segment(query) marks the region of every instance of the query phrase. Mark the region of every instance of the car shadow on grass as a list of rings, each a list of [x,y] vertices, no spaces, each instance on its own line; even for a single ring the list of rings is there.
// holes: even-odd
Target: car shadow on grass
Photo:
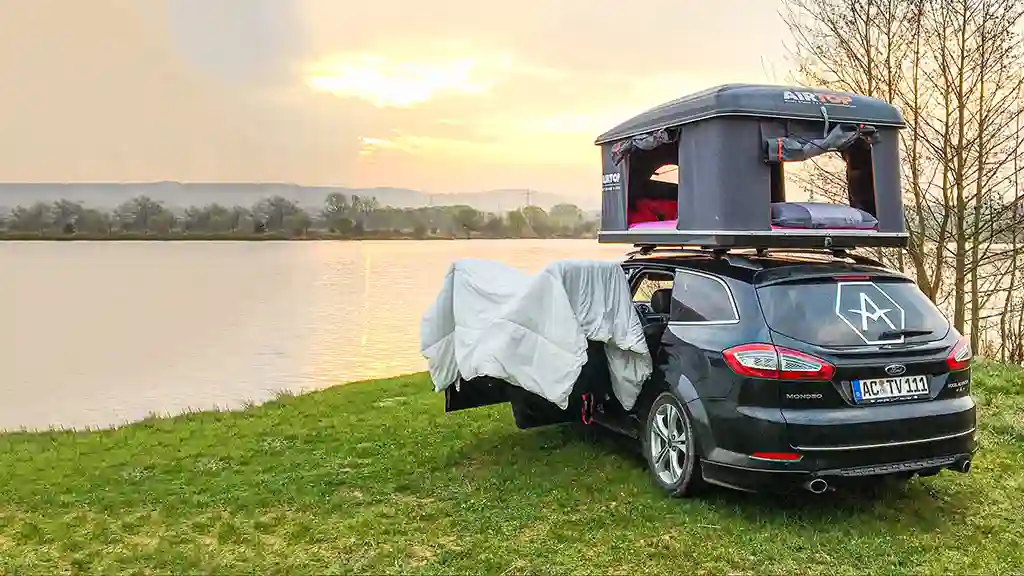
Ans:
[[[905,483],[887,481],[854,483],[820,495],[798,490],[790,494],[749,493],[713,485],[705,485],[696,497],[681,501],[660,495],[648,475],[647,466],[638,441],[599,427],[574,423],[527,430],[512,429],[508,434],[480,437],[465,444],[452,457],[448,464],[470,463],[478,480],[495,475],[506,480],[514,476],[526,461],[531,478],[522,478],[521,482],[552,481],[581,482],[596,473],[627,482],[638,482],[634,490],[609,490],[610,494],[626,493],[678,505],[707,507],[739,520],[762,522],[773,519],[824,526],[850,521],[896,519],[919,530],[938,529],[968,508],[962,494],[931,478],[915,478]],[[591,463],[580,463],[581,458]]]

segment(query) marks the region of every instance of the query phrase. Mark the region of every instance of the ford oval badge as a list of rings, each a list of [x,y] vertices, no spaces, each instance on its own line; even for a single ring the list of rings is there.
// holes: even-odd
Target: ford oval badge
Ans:
[[[891,376],[897,376],[901,375],[905,373],[907,369],[905,365],[901,364],[889,364],[884,369],[887,374]]]

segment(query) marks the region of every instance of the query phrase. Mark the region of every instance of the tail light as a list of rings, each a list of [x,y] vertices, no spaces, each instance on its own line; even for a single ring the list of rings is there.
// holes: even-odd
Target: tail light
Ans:
[[[751,455],[754,459],[777,461],[788,461],[793,462],[802,460],[802,455],[797,453],[779,452],[755,452]]]
[[[734,372],[742,376],[767,379],[827,381],[831,380],[835,371],[834,366],[822,359],[808,354],[770,344],[754,343],[741,345],[726,349],[723,353],[725,360]]]
[[[950,371],[956,371],[963,370],[971,366],[973,356],[970,339],[965,336],[961,336],[950,352],[946,359],[947,366]]]

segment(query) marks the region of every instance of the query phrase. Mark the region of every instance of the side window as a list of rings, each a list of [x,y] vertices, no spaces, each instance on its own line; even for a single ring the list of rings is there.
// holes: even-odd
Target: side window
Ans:
[[[673,163],[662,166],[655,170],[650,179],[653,180],[678,185],[678,165]]]
[[[738,312],[730,291],[724,281],[711,276],[684,271],[678,271],[675,277],[670,317],[671,321],[694,323],[727,323],[738,322]]]
[[[633,301],[649,303],[654,292],[664,288],[671,289],[673,285],[673,275],[668,272],[647,270],[639,272],[639,281],[633,293]]]

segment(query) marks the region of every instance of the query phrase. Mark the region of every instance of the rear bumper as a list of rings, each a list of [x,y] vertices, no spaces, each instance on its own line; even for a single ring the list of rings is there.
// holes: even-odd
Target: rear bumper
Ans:
[[[771,468],[753,468],[705,460],[701,463],[704,479],[710,483],[744,491],[759,492],[776,492],[783,493],[810,490],[811,480],[822,479],[831,487],[854,483],[859,480],[896,475],[931,475],[946,469],[964,471],[964,462],[969,463],[974,453],[970,451],[950,453],[946,455],[872,465],[824,469],[813,471],[786,469],[782,466]]]
[[[792,415],[777,410],[740,408],[741,428],[757,432],[717,439],[702,457],[702,473],[709,482],[743,490],[768,491],[803,489],[813,479],[822,478],[830,485],[839,485],[860,479],[890,475],[930,475],[946,469],[959,469],[972,458],[977,448],[975,406],[970,396],[946,401],[902,407],[898,418],[891,418],[893,410],[872,410],[869,414],[880,415],[879,420],[868,419],[868,412],[854,413],[851,417],[817,419],[816,426],[797,426],[803,443],[789,440],[794,431]],[[767,460],[750,456],[756,452],[782,452],[799,454],[800,459],[791,461]]]

